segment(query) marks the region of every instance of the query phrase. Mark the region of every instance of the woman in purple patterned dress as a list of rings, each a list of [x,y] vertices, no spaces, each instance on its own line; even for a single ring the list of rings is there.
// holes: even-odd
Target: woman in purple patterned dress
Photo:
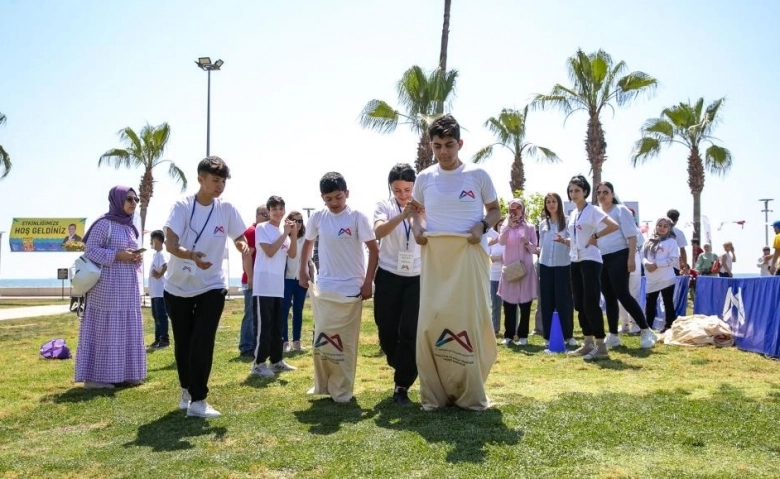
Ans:
[[[134,253],[139,247],[138,239],[139,233],[133,223],[133,215],[140,198],[131,187],[116,186],[109,191],[109,212],[98,218],[84,236],[85,253],[88,258],[103,268],[97,284],[86,294],[86,309],[80,325],[80,333],[76,356],[75,382],[84,382],[84,388],[113,388],[118,384],[139,385],[146,377],[146,358],[140,302],[139,277],[138,271],[142,258],[142,253]]]

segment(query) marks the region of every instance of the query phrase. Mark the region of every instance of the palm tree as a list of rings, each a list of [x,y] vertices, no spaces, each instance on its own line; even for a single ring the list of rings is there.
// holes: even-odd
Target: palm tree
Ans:
[[[663,148],[675,144],[683,145],[689,152],[687,160],[688,184],[693,197],[694,239],[700,239],[701,207],[701,196],[705,180],[705,170],[716,175],[725,175],[732,165],[732,156],[730,150],[712,143],[716,138],[712,135],[714,127],[720,120],[718,114],[725,100],[721,98],[715,101],[704,109],[704,99],[700,98],[695,104],[683,102],[662,111],[660,117],[648,119],[642,128],[642,138],[636,142],[632,156],[632,164],[636,166],[658,155]],[[701,155],[701,148],[707,145],[703,161]]]
[[[484,124],[496,137],[498,141],[481,149],[473,157],[473,162],[478,163],[489,158],[493,153],[494,146],[501,146],[509,150],[514,156],[510,174],[510,191],[514,192],[518,190],[524,191],[525,175],[523,161],[523,153],[525,152],[531,157],[535,158],[539,161],[557,162],[561,159],[551,150],[525,141],[528,106],[521,111],[510,109],[503,109],[498,117],[490,117]]]
[[[445,109],[449,108],[458,73],[457,70],[451,70],[441,77],[438,70],[427,75],[420,66],[412,66],[403,75],[401,79],[397,84],[398,100],[405,110],[404,114],[397,110],[384,101],[375,99],[368,102],[360,114],[359,121],[364,128],[372,129],[382,133],[388,133],[394,131],[399,124],[407,124],[420,138],[417,149],[417,158],[415,165],[418,172],[434,163],[433,154],[427,132],[428,125],[435,116],[437,102],[443,102]]]
[[[534,109],[558,108],[566,114],[566,118],[576,111],[586,111],[589,117],[585,143],[588,160],[591,166],[594,186],[601,181],[602,164],[607,160],[605,135],[599,115],[606,106],[614,110],[613,101],[619,106],[625,106],[642,94],[652,94],[657,86],[657,80],[644,72],[635,71],[621,77],[629,67],[622,61],[614,64],[611,56],[602,50],[590,54],[586,54],[579,48],[575,55],[567,60],[568,73],[573,86],[567,87],[557,83],[547,95],[536,95],[530,106]],[[593,187],[593,202],[597,201]]]
[[[4,172],[0,175],[0,179],[5,178],[9,174],[12,164],[10,159],[10,155],[5,151],[1,144],[0,147],[0,166]],[[5,124],[6,120],[6,116],[0,112],[0,125]]]
[[[144,231],[148,206],[153,193],[154,185],[153,168],[168,162],[168,174],[176,182],[181,183],[181,192],[185,191],[187,187],[187,180],[183,171],[174,163],[170,160],[161,160],[165,148],[170,137],[170,127],[166,122],[158,126],[145,125],[141,130],[139,135],[128,126],[118,132],[120,139],[125,145],[126,149],[111,149],[104,153],[98,161],[98,166],[110,164],[117,169],[121,167],[132,168],[140,167],[144,169],[144,173],[141,179],[139,189],[141,226]]]
[[[450,20],[451,0],[444,0],[444,9],[443,26],[442,30],[440,51],[439,68],[439,75],[443,78],[444,74],[447,70],[447,56],[448,46],[449,26]],[[440,99],[436,106],[435,114],[440,115],[444,113],[444,103],[443,99]]]

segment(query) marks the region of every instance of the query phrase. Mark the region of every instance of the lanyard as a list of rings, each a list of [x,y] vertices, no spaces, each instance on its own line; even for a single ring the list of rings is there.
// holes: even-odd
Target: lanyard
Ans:
[[[410,226],[404,218],[402,222],[404,226],[406,238],[406,246],[405,250],[407,250],[408,252],[409,247],[409,243],[411,228]],[[403,213],[401,208],[400,205],[397,200],[395,201],[397,205],[399,210],[399,214]]]
[[[191,249],[194,250],[206,227],[214,210],[214,208],[216,201],[212,200],[212,207],[199,233],[198,232],[192,247]],[[190,217],[190,230],[195,231],[191,226],[192,224],[192,220],[194,216],[197,201],[194,197],[193,204],[193,208]]]
[[[573,231],[574,235],[574,240],[576,246],[577,243],[577,228],[579,220],[581,216],[589,205],[587,204],[586,204],[576,217],[575,220]]]

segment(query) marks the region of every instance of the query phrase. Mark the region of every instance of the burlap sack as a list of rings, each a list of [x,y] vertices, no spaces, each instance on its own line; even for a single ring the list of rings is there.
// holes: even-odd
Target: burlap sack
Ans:
[[[427,411],[452,405],[471,410],[484,410],[491,405],[485,392],[484,385],[497,355],[497,349],[491,322],[489,280],[490,260],[481,244],[468,244],[467,235],[436,233],[427,233],[428,243],[422,249],[421,297],[417,341],[417,365],[419,375],[422,407]]]
[[[358,297],[345,297],[339,294],[317,290],[316,285],[310,284],[309,290],[315,325],[312,354],[314,367],[314,386],[307,393],[312,394],[328,394],[335,402],[347,402],[353,397],[358,344],[362,310],[362,300]]]

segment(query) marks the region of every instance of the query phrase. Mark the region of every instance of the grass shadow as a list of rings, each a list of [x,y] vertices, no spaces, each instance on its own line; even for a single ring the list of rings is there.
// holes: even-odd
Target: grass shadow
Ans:
[[[123,447],[150,447],[153,452],[176,451],[190,449],[195,446],[184,438],[214,434],[216,440],[223,440],[227,432],[227,427],[211,427],[207,421],[197,418],[187,418],[183,411],[175,410],[149,423],[139,426],[136,440],[124,444]]]
[[[625,370],[637,371],[645,369],[643,366],[638,365],[628,364],[618,359],[611,358],[606,360],[588,361],[582,361],[586,364],[591,364],[600,368],[601,369],[619,371],[627,371]]]
[[[327,435],[338,432],[344,423],[357,423],[363,420],[372,418],[376,415],[376,411],[362,408],[354,397],[347,403],[336,403],[330,398],[323,398],[311,400],[309,409],[301,411],[295,411],[294,416],[303,424],[308,424],[310,434]]]
[[[244,386],[252,387],[258,389],[267,387],[273,383],[277,383],[282,386],[286,386],[290,381],[283,379],[278,375],[274,375],[273,377],[262,377],[250,374],[241,384]]]
[[[89,401],[101,397],[113,397],[116,395],[117,389],[86,389],[82,387],[74,387],[60,394],[52,396],[47,396],[41,399],[42,402],[47,402],[50,400],[55,403],[77,403]]]
[[[385,429],[414,431],[430,443],[446,443],[453,446],[447,455],[447,461],[453,463],[467,462],[476,463],[486,461],[486,445],[515,446],[524,438],[525,431],[511,429],[504,424],[502,412],[497,407],[478,412],[464,410],[454,407],[434,412],[425,412],[415,407],[398,407],[391,398],[387,398],[377,404],[375,409],[378,415],[375,421],[376,425]]]
[[[250,355],[239,355],[229,360],[229,362],[234,363],[240,362],[241,363],[250,363],[254,361],[254,356]]]
[[[168,371],[175,370],[177,369],[176,365],[175,360],[174,361],[167,365],[162,367],[153,369],[149,369],[150,373],[152,371]]]

